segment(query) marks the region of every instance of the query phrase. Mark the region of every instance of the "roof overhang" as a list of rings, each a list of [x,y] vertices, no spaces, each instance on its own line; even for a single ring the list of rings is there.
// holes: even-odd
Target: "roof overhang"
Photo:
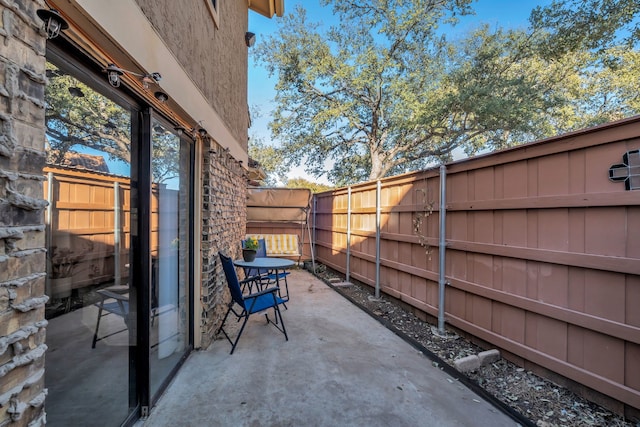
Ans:
[[[268,18],[272,18],[274,14],[281,18],[284,14],[284,0],[248,0],[248,8]]]

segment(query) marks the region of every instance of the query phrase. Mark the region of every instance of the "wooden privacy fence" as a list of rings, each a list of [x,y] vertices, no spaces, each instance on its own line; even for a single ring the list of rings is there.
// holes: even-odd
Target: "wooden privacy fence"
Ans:
[[[119,284],[121,278],[128,276],[130,225],[129,221],[130,203],[130,179],[101,173],[62,167],[48,166],[44,168],[45,175],[44,196],[49,203],[46,214],[47,231],[46,235],[47,259],[48,263],[47,294],[54,298],[68,297],[73,289],[81,289],[89,286],[112,281]]]
[[[446,165],[445,187],[444,236],[440,242],[440,171],[432,169],[318,194],[315,198],[315,244],[319,261],[433,316],[438,316],[440,306],[447,323],[504,350],[524,365],[541,366],[614,399],[619,410],[640,409],[640,192],[632,189],[640,186],[640,117]],[[444,289],[444,306],[439,305],[439,285]],[[441,281],[440,254],[444,267]]]
[[[130,212],[130,178],[79,169],[50,165],[44,168],[45,179],[44,196],[48,203],[45,221],[46,225],[47,269],[46,294],[54,298],[67,298],[74,289],[90,289],[93,285],[108,284],[125,285],[129,275],[131,229]],[[166,189],[163,184],[153,184],[151,199],[151,254],[154,260],[158,257],[161,236],[159,220],[161,195],[164,200],[162,209],[166,217],[178,217],[178,191]],[[177,229],[177,224],[171,224],[170,230]],[[166,247],[178,243],[164,242]]]

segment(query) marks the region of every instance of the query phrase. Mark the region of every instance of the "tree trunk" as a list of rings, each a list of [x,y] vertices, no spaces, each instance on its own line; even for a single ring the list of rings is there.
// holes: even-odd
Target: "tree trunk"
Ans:
[[[384,165],[384,158],[383,160],[384,155],[376,151],[371,150],[371,168],[369,178],[371,181],[383,178],[386,172]]]

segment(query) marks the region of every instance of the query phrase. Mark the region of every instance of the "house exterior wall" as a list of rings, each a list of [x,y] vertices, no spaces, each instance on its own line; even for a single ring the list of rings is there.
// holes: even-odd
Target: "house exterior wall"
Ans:
[[[136,0],[119,0],[115,2],[104,2],[92,0],[48,0],[49,5],[59,10],[66,18],[83,30],[79,33],[70,28],[65,34],[96,55],[96,62],[105,68],[111,62],[122,68],[140,73],[158,72],[163,76],[158,85],[145,90],[138,79],[128,74],[123,76],[132,88],[162,111],[179,120],[186,129],[204,128],[213,139],[239,161],[248,164],[247,141],[248,112],[246,95],[247,63],[247,48],[244,41],[246,22],[240,23],[241,16],[247,19],[247,3],[242,0],[218,2],[220,7],[219,26],[216,30],[205,0],[191,1],[188,8],[181,2],[152,2],[139,4]],[[169,96],[168,102],[161,106],[152,95],[158,87]],[[182,54],[198,45],[207,52],[198,50],[195,56]],[[207,73],[205,78],[203,69],[222,66],[224,71]],[[238,27],[226,28],[225,19],[230,27],[235,22]],[[122,31],[133,27],[137,31]],[[172,9],[182,6],[179,12]],[[183,25],[171,25],[179,21]],[[227,10],[229,18],[224,17]]]
[[[585,396],[631,418],[640,413],[640,316],[637,308],[640,302],[640,193],[608,178],[610,167],[621,163],[625,153],[640,149],[640,116],[627,120],[480,157],[446,165],[446,214],[445,317],[447,324],[500,349],[516,363],[544,374],[552,372],[554,381],[562,380]],[[438,316],[440,181],[438,168],[381,180],[380,290],[413,307],[423,317]],[[350,277],[375,287],[376,267],[376,182],[353,185],[351,195]],[[318,261],[346,273],[348,189],[341,189],[316,195],[316,244]]]
[[[246,1],[226,1],[218,2],[219,26],[215,25],[214,21],[205,3],[211,0],[196,0],[190,2],[190,7],[185,7],[183,2],[172,0],[136,0],[143,12],[157,31],[171,52],[183,66],[187,74],[199,88],[228,127],[235,138],[240,141],[246,152],[248,141],[247,67],[247,48],[244,41],[244,36],[247,30],[248,12]]]
[[[44,165],[44,107],[45,69],[45,38],[39,33],[40,21],[35,12],[40,3],[33,1],[20,2],[4,1],[0,3],[0,83],[0,394],[0,425],[35,426],[44,425],[44,402],[46,394],[44,386],[45,327],[44,309],[47,298],[44,293],[46,272],[44,210],[46,203],[42,198],[42,169]]]
[[[244,234],[246,172],[248,115],[246,98],[247,56],[244,38],[247,22],[247,3],[241,0],[220,2],[220,25],[217,30],[203,0],[192,2],[195,7],[184,7],[183,2],[150,0],[109,2],[52,0],[49,6],[58,8],[73,26],[68,32],[73,42],[86,42],[82,47],[99,63],[116,58],[129,58],[127,65],[138,62],[145,70],[163,72],[163,87],[175,103],[168,107],[158,105],[151,92],[148,101],[165,112],[171,108],[180,121],[196,126],[201,119],[211,135],[196,142],[201,157],[196,159],[196,219],[195,281],[196,343],[205,348],[212,340],[228,295],[217,255],[221,248],[237,256],[236,245]],[[47,42],[35,11],[48,7],[40,0],[12,1],[0,1],[0,174],[0,425],[37,426],[45,424],[45,340],[47,323],[45,319],[46,239],[44,213],[47,203],[43,198],[45,155],[45,129],[44,108],[46,49]],[[158,34],[144,30],[144,41],[131,42],[141,35],[137,32],[129,39],[131,31],[114,31],[118,27],[114,12],[124,22],[135,18],[140,30],[151,24]],[[139,13],[131,14],[130,4],[137,4],[148,18],[148,23]],[[141,55],[146,46],[158,57]],[[155,66],[155,62],[167,64],[165,68]],[[167,55],[161,48],[168,48],[172,55]]]
[[[188,127],[208,129],[207,137],[198,139],[199,149],[203,154],[196,160],[196,173],[200,174],[195,183],[197,196],[195,209],[200,220],[196,229],[195,295],[196,347],[205,347],[213,340],[217,307],[214,302],[224,299],[224,281],[217,268],[217,247],[230,247],[244,235],[244,231],[234,234],[231,230],[241,226],[234,222],[245,216],[244,202],[230,206],[234,213],[223,217],[222,221],[207,207],[228,202],[231,193],[242,196],[246,183],[246,175],[241,165],[247,165],[248,118],[247,103],[247,48],[244,41],[248,15],[247,3],[242,0],[219,2],[219,17],[217,27],[204,0],[191,2],[189,8],[176,1],[123,0],[116,3],[107,2],[54,0],[56,7],[73,20],[83,24],[84,33],[96,41],[100,41],[109,58],[115,58],[123,68],[140,66],[147,71],[157,71],[162,74],[161,87],[170,97],[169,105]],[[211,250],[207,238],[217,234],[216,244]],[[138,27],[138,32],[120,31],[124,27],[134,26]],[[219,153],[209,164],[210,149]]]
[[[221,118],[245,152],[248,147],[247,61],[247,48],[244,42],[244,35],[247,30],[248,10],[245,1],[232,1],[218,2],[218,26],[214,21],[208,10],[205,0],[195,1],[192,9],[186,8],[179,2],[168,0],[135,0],[158,32],[169,49]],[[199,312],[200,324],[196,332],[200,347],[205,348],[213,341],[215,333],[220,324],[230,298],[217,252],[223,251],[235,257],[239,255],[239,242],[244,237],[246,217],[246,172],[230,154],[219,144],[215,136],[204,141],[202,161],[202,220],[200,302]]]

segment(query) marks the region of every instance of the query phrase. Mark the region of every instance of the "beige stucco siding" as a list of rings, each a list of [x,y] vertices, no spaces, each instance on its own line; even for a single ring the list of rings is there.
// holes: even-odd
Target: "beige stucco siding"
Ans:
[[[247,146],[248,113],[247,98],[247,48],[244,41],[244,35],[247,30],[248,9],[245,1],[240,0],[219,2],[219,26],[216,26],[204,0],[190,0],[190,7],[185,7],[183,2],[172,0],[136,0],[139,6],[168,48],[226,125],[233,136],[246,150]]]

